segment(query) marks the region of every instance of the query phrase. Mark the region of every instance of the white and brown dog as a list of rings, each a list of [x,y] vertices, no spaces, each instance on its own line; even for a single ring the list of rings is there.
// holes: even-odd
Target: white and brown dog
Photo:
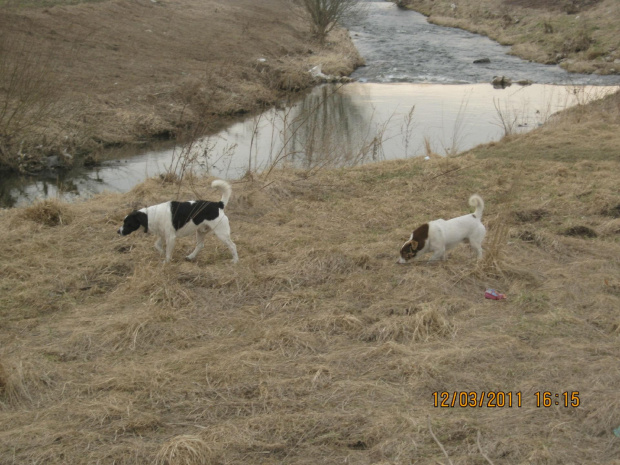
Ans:
[[[164,253],[161,241],[165,241],[165,262],[170,262],[176,238],[196,234],[196,246],[192,253],[185,258],[192,261],[204,246],[205,235],[212,230],[215,234],[229,249],[233,257],[233,263],[238,263],[238,257],[236,247],[230,236],[230,229],[228,217],[224,213],[224,209],[230,198],[232,191],[230,184],[222,180],[216,180],[210,185],[222,192],[222,199],[218,202],[199,200],[186,202],[170,201],[131,212],[125,219],[117,234],[124,236],[128,235],[142,227],[144,231],[158,236],[155,247],[160,253]]]
[[[405,263],[428,252],[433,252],[429,261],[443,259],[446,251],[463,242],[468,242],[477,255],[477,259],[481,258],[483,253],[481,245],[486,233],[485,227],[481,221],[484,203],[481,197],[473,194],[469,199],[469,205],[475,208],[475,212],[448,220],[438,219],[422,225],[414,230],[410,238],[401,248],[398,263]]]

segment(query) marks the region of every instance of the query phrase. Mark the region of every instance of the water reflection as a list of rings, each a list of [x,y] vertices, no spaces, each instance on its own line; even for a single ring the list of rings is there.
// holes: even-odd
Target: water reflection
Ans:
[[[423,155],[430,151],[443,155],[464,151],[477,145],[499,139],[505,134],[528,131],[544,123],[554,113],[579,103],[586,103],[615,91],[620,87],[531,85],[526,87],[514,86],[499,91],[488,84],[458,85],[424,84],[365,84],[355,83],[342,86],[327,85],[315,89],[299,102],[286,108],[273,109],[232,125],[226,129],[185,146],[166,146],[126,158],[108,160],[95,169],[76,169],[63,174],[39,178],[17,177],[4,178],[0,184],[0,201],[5,208],[28,203],[37,198],[55,196],[70,200],[104,191],[127,191],[146,178],[170,171],[185,175],[190,170],[228,179],[238,179],[249,171],[258,172],[284,166],[311,169],[326,166],[352,165],[381,160]]]
[[[356,164],[367,160],[368,154],[365,147],[371,134],[372,115],[370,107],[360,104],[355,95],[331,86],[324,86],[317,92],[311,94],[294,109],[292,121],[282,134],[285,148],[286,159],[295,166],[308,169],[325,164],[335,165]]]

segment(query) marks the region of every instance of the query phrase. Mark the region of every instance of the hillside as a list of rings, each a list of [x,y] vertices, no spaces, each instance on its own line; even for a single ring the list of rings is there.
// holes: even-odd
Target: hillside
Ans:
[[[488,36],[505,45],[512,45],[512,53],[525,59],[546,64],[558,64],[570,72],[609,74],[620,74],[620,2],[614,0],[409,0],[393,0],[399,4],[428,15],[430,22],[444,26],[457,27]]]
[[[209,179],[191,178],[181,185],[152,178],[126,194],[106,194],[70,205],[51,200],[0,215],[0,463],[232,464],[447,463],[441,445],[456,464],[515,464],[619,463],[620,441],[612,432],[620,426],[620,315],[620,198],[619,193],[620,97],[618,93],[599,102],[566,111],[535,131],[481,147],[455,158],[409,159],[346,169],[305,172],[278,171],[234,182],[234,199],[227,208],[241,261],[232,266],[227,249],[212,236],[194,264],[181,259],[193,247],[191,239],[178,241],[173,262],[164,266],[153,246],[154,239],[141,233],[122,238],[115,233],[126,213],[135,207],[175,198],[215,198]],[[456,248],[442,264],[396,265],[398,249],[416,225],[434,218],[465,214],[470,194],[478,193],[487,201],[483,219],[488,228],[484,259],[477,264],[467,247]],[[454,392],[512,393],[513,406],[495,407],[488,397],[475,407],[433,407],[434,396],[447,391],[449,406]],[[503,301],[484,300],[486,288],[495,288],[509,297]],[[557,406],[564,394],[579,406]],[[537,408],[536,394],[552,403]]]
[[[29,172],[40,169],[46,155],[58,155],[66,164],[88,155],[92,164],[105,147],[123,144],[142,144],[157,138],[175,138],[181,141],[223,124],[227,118],[262,109],[315,84],[307,70],[322,63],[324,72],[339,75],[349,74],[361,61],[345,32],[335,32],[323,48],[311,40],[308,23],[287,0],[116,0],[78,2],[17,0],[0,4],[0,168]]]

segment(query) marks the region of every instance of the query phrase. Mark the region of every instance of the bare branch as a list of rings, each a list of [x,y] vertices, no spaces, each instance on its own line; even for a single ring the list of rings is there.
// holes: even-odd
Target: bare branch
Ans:
[[[320,42],[324,42],[327,35],[348,16],[360,11],[359,0],[297,0],[308,15],[310,20],[312,32]]]

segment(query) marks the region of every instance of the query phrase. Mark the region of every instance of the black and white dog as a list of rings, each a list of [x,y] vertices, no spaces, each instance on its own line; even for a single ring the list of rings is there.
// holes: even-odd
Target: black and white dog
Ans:
[[[483,251],[481,245],[486,233],[485,227],[481,222],[484,205],[482,198],[478,195],[472,195],[469,199],[469,205],[475,208],[475,212],[448,220],[438,219],[424,224],[415,229],[408,240],[401,248],[398,262],[403,264],[426,253],[433,252],[429,261],[443,259],[446,251],[463,242],[468,242],[476,254],[478,259],[482,258]]]
[[[230,237],[230,229],[228,217],[224,214],[224,209],[230,198],[232,191],[230,184],[222,180],[216,180],[210,185],[223,193],[220,202],[214,202],[201,200],[182,202],[170,201],[131,212],[124,220],[123,224],[117,232],[124,237],[143,227],[144,231],[159,236],[154,247],[163,254],[162,241],[165,241],[165,262],[170,262],[176,238],[196,234],[196,246],[192,253],[185,258],[192,261],[204,246],[205,235],[211,230],[229,249],[233,257],[233,264],[238,262],[236,246]]]

